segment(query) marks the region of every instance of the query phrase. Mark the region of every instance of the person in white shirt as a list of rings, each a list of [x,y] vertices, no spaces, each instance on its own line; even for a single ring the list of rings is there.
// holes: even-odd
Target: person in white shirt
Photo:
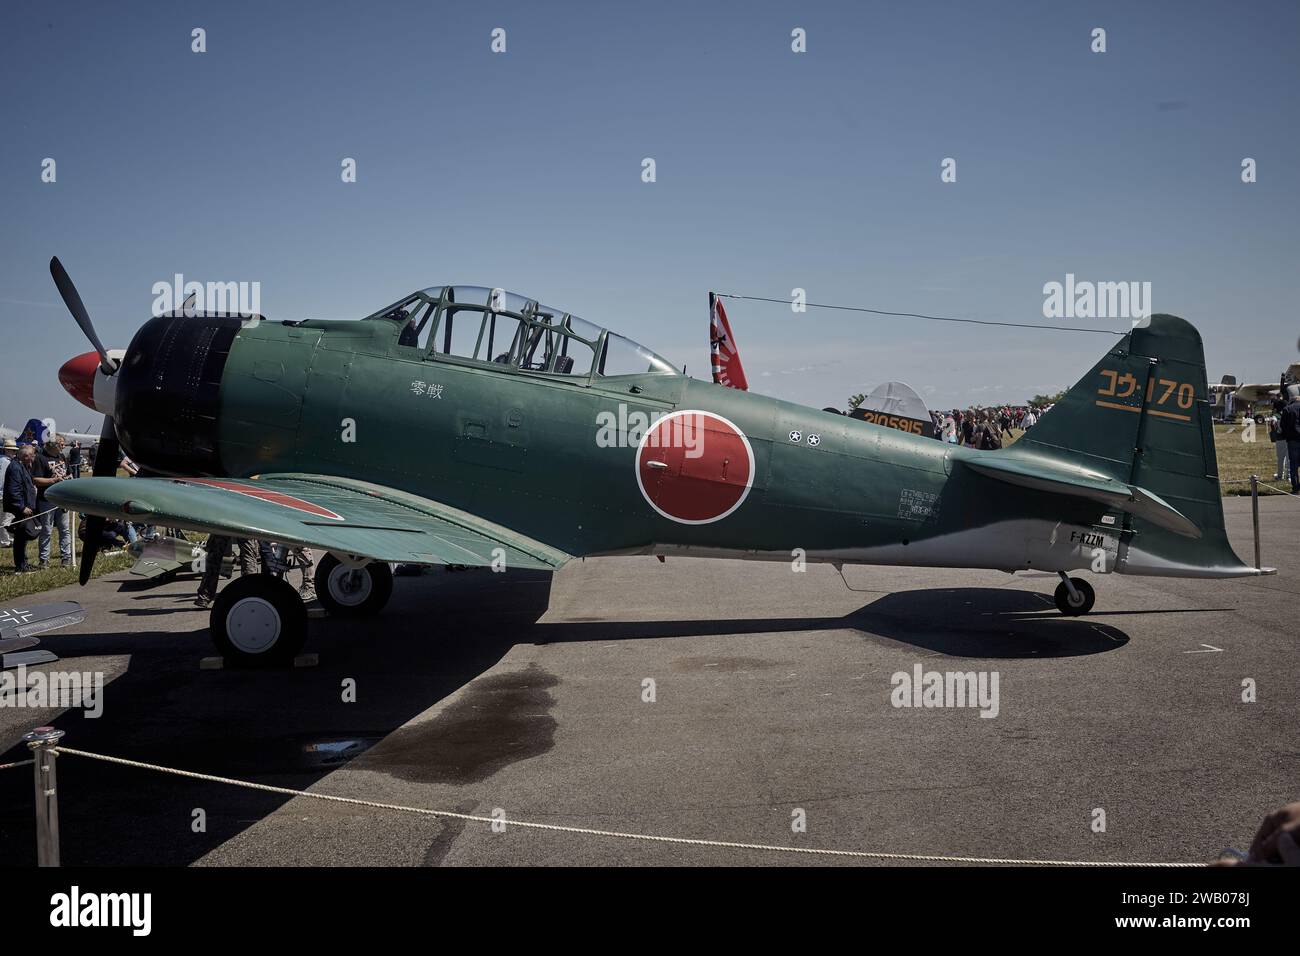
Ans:
[[[957,443],[957,428],[955,420],[952,415],[945,415],[943,421],[941,434],[944,442],[953,444]]]

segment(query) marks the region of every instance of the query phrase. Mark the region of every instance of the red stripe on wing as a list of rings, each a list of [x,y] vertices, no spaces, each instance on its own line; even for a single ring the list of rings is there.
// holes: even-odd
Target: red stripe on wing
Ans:
[[[212,486],[316,516],[333,520],[344,520],[343,516],[316,504],[270,489],[230,480],[186,478],[182,483]]]

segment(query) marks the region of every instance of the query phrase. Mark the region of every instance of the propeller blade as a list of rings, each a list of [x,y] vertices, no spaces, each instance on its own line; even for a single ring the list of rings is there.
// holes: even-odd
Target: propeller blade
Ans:
[[[119,454],[119,445],[113,420],[105,415],[92,472],[94,477],[110,477],[116,474]],[[90,578],[96,556],[100,550],[107,519],[101,516],[87,515],[84,524],[84,539],[79,572],[79,583],[84,586]]]
[[[120,448],[113,419],[105,415],[102,427],[92,472],[94,477],[112,477],[116,474],[120,457]]]
[[[106,525],[106,519],[101,516],[87,515],[83,526],[85,534],[79,569],[79,584],[84,586],[90,579],[94,563],[101,546],[103,531]]]
[[[58,258],[53,256],[50,263],[51,274],[63,300],[77,323],[100,357],[101,369],[108,375],[114,374],[115,366],[111,363],[107,352],[97,335],[87,311],[77,290]]]

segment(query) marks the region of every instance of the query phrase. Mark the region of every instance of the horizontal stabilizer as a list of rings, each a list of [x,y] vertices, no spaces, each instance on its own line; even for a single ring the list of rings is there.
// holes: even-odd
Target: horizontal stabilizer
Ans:
[[[1189,538],[1201,538],[1201,531],[1192,521],[1152,492],[1093,472],[1029,459],[989,455],[962,459],[965,466],[981,474],[1010,484],[1046,492],[1073,496],[1095,501],[1132,514],[1165,529]]]

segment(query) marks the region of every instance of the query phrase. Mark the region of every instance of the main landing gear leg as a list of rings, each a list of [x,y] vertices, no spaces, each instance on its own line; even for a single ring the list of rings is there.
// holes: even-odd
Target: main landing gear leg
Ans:
[[[1065,572],[1058,572],[1062,580],[1055,592],[1055,603],[1062,614],[1069,616],[1078,616],[1086,614],[1091,610],[1095,602],[1095,591],[1087,581],[1081,578],[1069,578]]]

